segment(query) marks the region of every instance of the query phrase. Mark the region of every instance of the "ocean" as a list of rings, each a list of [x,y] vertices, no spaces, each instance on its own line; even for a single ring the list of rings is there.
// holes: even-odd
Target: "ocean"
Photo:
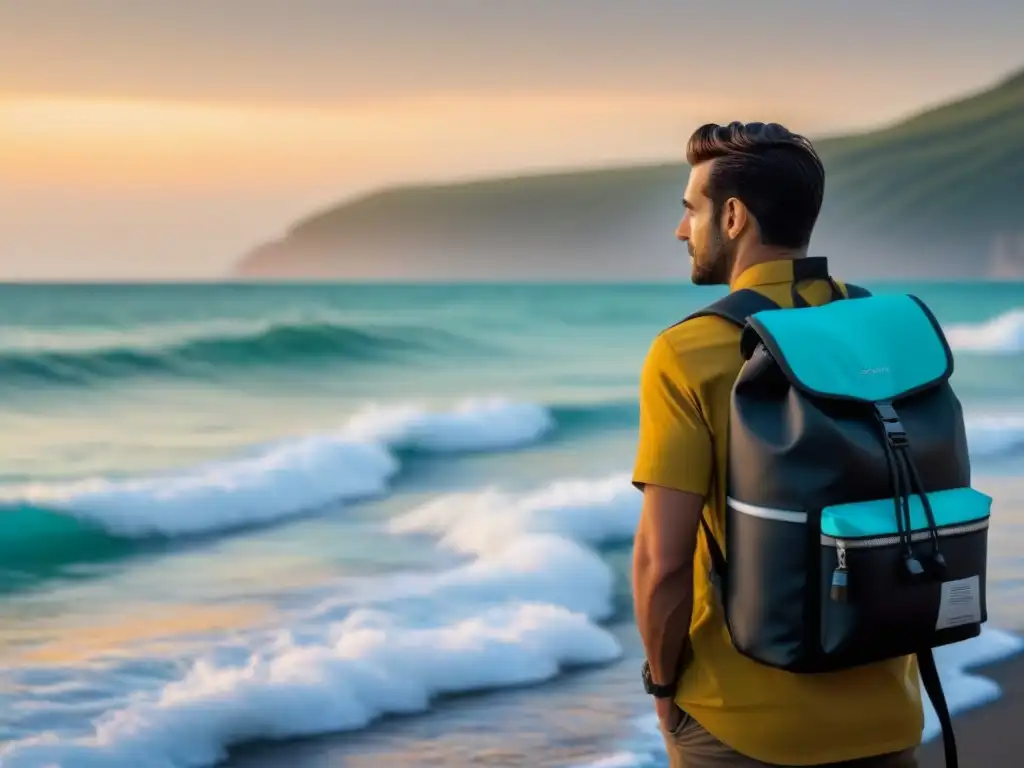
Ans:
[[[656,332],[721,294],[687,285],[218,285],[2,286],[0,290],[0,760],[4,768],[246,768],[383,765],[657,766],[665,761],[648,700],[639,689],[640,646],[631,615],[628,562],[641,499],[629,482],[636,433],[638,372]],[[983,636],[938,654],[952,708],[959,712],[999,697],[998,687],[973,668],[1021,650],[1024,607],[1024,284],[867,284],[875,291],[913,292],[929,304],[947,332],[957,360],[953,384],[966,410],[976,485],[995,497],[990,552],[989,623]],[[929,710],[926,737],[937,732]]]

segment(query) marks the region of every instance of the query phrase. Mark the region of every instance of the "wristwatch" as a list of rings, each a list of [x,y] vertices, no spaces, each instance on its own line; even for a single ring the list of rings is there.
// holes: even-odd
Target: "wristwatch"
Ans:
[[[667,685],[659,685],[653,682],[649,662],[645,660],[642,667],[642,676],[645,692],[657,698],[670,698],[674,696],[676,689],[676,684],[674,683]]]

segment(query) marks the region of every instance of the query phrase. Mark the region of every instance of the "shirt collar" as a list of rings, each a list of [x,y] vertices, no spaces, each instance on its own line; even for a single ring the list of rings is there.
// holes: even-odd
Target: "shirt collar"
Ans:
[[[738,276],[731,287],[731,292],[765,285],[792,283],[798,281],[797,270],[809,277],[819,277],[828,278],[828,269],[826,257],[802,257],[799,269],[795,270],[794,266],[797,260],[791,259],[780,259],[760,263],[746,269]]]

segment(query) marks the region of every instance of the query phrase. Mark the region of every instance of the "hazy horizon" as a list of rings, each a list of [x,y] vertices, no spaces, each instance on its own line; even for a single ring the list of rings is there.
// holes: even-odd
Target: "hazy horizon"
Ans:
[[[624,4],[573,0],[553,6],[532,0],[512,4],[394,0],[390,2],[185,2],[160,6],[120,0],[0,3],[0,280],[208,279],[222,276],[249,248],[280,235],[294,220],[365,190],[392,184],[613,164],[678,160],[688,131],[704,120],[775,119],[812,136],[853,131],[887,123],[923,108],[992,84],[1024,64],[1019,51],[1024,11],[1010,1],[943,7],[917,0],[894,7],[879,0],[848,6],[799,2],[735,3],[727,18],[709,4],[667,10],[652,0]]]

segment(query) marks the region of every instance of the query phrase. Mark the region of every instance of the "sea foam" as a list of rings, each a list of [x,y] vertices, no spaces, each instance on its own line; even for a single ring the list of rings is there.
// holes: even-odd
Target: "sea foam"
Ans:
[[[535,403],[494,398],[468,399],[447,410],[433,410],[422,405],[366,406],[333,431],[283,439],[200,465],[142,477],[126,478],[93,477],[64,482],[0,486],[0,507],[32,507],[77,518],[118,537],[137,538],[216,534],[281,520],[346,502],[352,502],[387,494],[407,452],[442,455],[522,449],[546,438],[558,427],[551,408]],[[581,539],[593,544],[588,529],[600,530],[603,523],[573,506],[572,496],[580,491],[568,481],[514,502],[514,513],[501,519],[506,526],[568,524]],[[485,515],[490,506],[511,504],[508,498],[493,490],[470,498],[437,501],[430,509],[417,511],[418,518],[394,521],[397,527],[432,527],[452,514],[460,519],[458,530],[447,532],[447,538],[465,543],[473,536],[473,520]],[[1011,452],[1024,445],[1024,418],[1018,415],[968,416],[967,427],[972,455],[987,459]],[[606,494],[613,519],[626,528],[634,518],[619,514],[617,504],[635,505],[638,497],[622,476],[585,492]],[[488,536],[501,537],[504,533],[489,529]],[[561,510],[557,515],[548,515],[549,507]]]
[[[396,451],[407,450],[435,453],[491,451],[520,448],[542,439],[554,426],[550,413],[542,406],[497,398],[468,400],[447,411],[432,411],[418,406],[368,407],[354,414],[340,429],[329,433],[297,437],[254,448],[240,455],[172,472],[138,478],[116,479],[97,477],[67,482],[0,487],[0,504],[7,506],[29,505],[72,516],[97,525],[113,535],[133,538],[209,534],[260,524],[305,513],[336,503],[350,502],[384,494],[401,466]]]
[[[334,594],[289,619],[288,628],[232,639],[231,653],[214,650],[193,662],[182,676],[149,693],[135,693],[97,719],[89,736],[42,734],[16,740],[0,750],[4,768],[50,765],[68,768],[205,768],[223,759],[229,746],[264,738],[287,738],[360,729],[384,715],[422,712],[440,695],[514,686],[548,680],[567,668],[611,662],[622,655],[620,643],[599,623],[612,617],[615,577],[608,565],[587,545],[630,537],[640,507],[625,475],[599,480],[564,480],[522,495],[493,490],[448,496],[406,514],[390,525],[394,535],[428,535],[440,545],[467,554],[464,563],[445,571],[346,580],[336,585]]]
[[[985,322],[970,324],[954,324],[943,330],[951,347],[956,351],[976,352],[996,354],[1014,354],[1024,351],[1024,309],[1013,309]]]

